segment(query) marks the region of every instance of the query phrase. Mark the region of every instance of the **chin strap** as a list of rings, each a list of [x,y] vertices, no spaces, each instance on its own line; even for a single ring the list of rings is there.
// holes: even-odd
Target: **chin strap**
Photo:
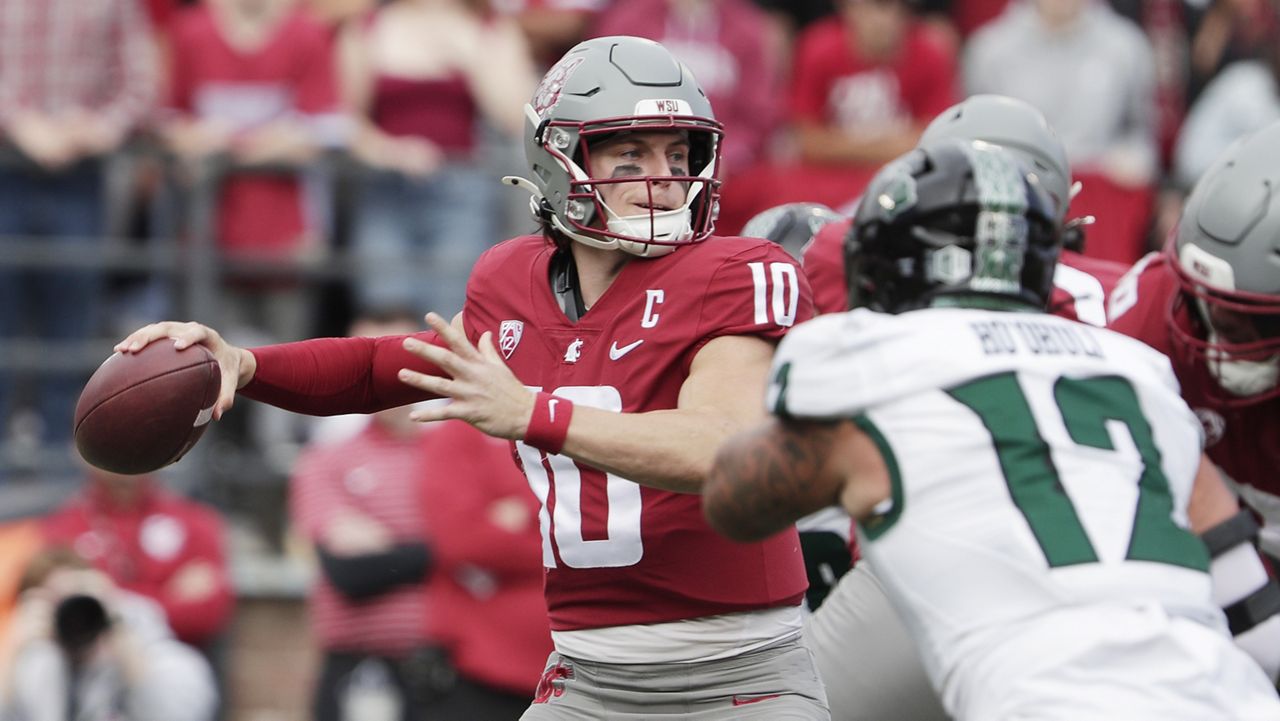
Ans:
[[[1280,614],[1280,585],[1268,575],[1255,545],[1260,529],[1250,510],[1242,511],[1200,534],[1212,558],[1210,570],[1214,598],[1223,609],[1237,646],[1254,658],[1274,682],[1280,674]]]

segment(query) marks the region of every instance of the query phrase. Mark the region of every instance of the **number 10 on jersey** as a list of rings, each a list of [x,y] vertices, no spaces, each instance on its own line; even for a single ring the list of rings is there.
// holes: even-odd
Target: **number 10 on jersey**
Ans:
[[[527,478],[541,505],[539,513],[544,566],[554,568],[563,565],[572,568],[624,567],[636,564],[643,556],[641,529],[641,488],[636,483],[588,466],[583,466],[565,455],[545,455],[537,449],[517,440],[516,447]],[[569,399],[576,405],[621,412],[623,405],[618,389],[611,386],[565,386],[549,391],[554,395]],[[529,387],[537,393],[541,387]]]

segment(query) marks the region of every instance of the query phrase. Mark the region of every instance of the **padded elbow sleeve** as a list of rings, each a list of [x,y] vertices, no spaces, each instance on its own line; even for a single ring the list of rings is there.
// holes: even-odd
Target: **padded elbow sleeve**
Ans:
[[[1212,558],[1210,569],[1215,601],[1222,607],[1237,645],[1257,661],[1274,681],[1280,674],[1280,585],[1268,575],[1254,545],[1260,528],[1248,510],[1242,512],[1201,534]]]

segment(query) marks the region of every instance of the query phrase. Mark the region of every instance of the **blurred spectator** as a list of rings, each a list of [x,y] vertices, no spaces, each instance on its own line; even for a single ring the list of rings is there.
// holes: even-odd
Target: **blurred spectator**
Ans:
[[[1192,97],[1196,96],[1215,75],[1226,66],[1238,60],[1259,59],[1267,55],[1275,43],[1278,21],[1274,0],[1210,0],[1191,38],[1190,56]]]
[[[970,93],[997,93],[1023,99],[1043,112],[1064,142],[1074,173],[1097,171],[1122,185],[1139,186],[1151,183],[1157,171],[1154,136],[1152,48],[1139,27],[1112,11],[1103,0],[1029,0],[1011,6],[998,20],[979,31],[970,41],[964,63],[966,90]]]
[[[835,13],[836,0],[752,0],[755,4],[770,13],[793,36],[805,29],[808,25],[818,20],[825,18]]]
[[[1042,111],[1065,144],[1074,177],[1083,183],[1083,191],[1072,202],[1073,213],[1095,215],[1100,221],[1090,229],[1085,254],[1130,264],[1144,253],[1153,186],[1158,170],[1153,59],[1151,45],[1138,26],[1113,11],[1103,0],[1028,0],[1011,5],[1000,17],[977,32],[969,41],[964,60],[965,89],[970,93],[996,93],[1023,99]]]
[[[5,522],[0,528],[0,637],[4,636],[4,631],[8,626],[17,601],[22,580],[29,562],[43,546],[43,537],[39,521],[35,519],[24,519]]]
[[[424,460],[421,445],[424,426],[409,419],[410,406],[375,413],[356,436],[332,443],[309,445],[298,459],[290,484],[290,516],[295,528],[314,546],[321,572],[309,598],[312,627],[323,652],[322,668],[316,685],[313,718],[318,721],[374,721],[370,714],[381,713],[376,719],[410,720],[417,688],[437,677],[443,661],[429,650],[435,645],[425,633],[427,579],[432,567],[431,553],[425,543],[420,482]],[[411,314],[365,315],[353,325],[352,335],[369,336],[417,332],[420,327]]]
[[[1192,30],[1198,21],[1203,9],[1198,0],[1108,0],[1111,7],[1119,14],[1139,25],[1151,44],[1155,83],[1155,121],[1159,166],[1163,170],[1171,165],[1174,144],[1187,109],[1190,96],[1190,46]]]
[[[444,644],[458,681],[426,706],[431,721],[506,721],[519,718],[529,704],[552,647],[543,589],[542,549],[538,518],[539,504],[513,460],[510,442],[488,436],[461,421],[446,421],[433,428],[424,439],[423,507],[435,557],[436,577],[430,588],[431,605],[427,618],[430,633]]]
[[[523,32],[530,47],[531,54],[540,70],[546,69],[570,48],[585,37],[586,30],[595,14],[608,6],[612,0],[489,0],[489,4],[496,13],[514,18]]]
[[[600,15],[591,36],[630,35],[644,37],[660,42],[691,70],[704,89],[726,131],[722,151],[722,180],[751,166],[767,148],[781,111],[777,100],[781,95],[780,73],[782,66],[781,51],[770,32],[767,15],[747,0],[617,0]]]
[[[150,600],[117,588],[106,575],[90,568],[71,550],[55,546],[35,556],[28,566],[14,618],[0,647],[0,716],[9,721],[206,721],[214,717],[217,695],[209,666],[195,650],[173,639],[164,621],[163,611]]]
[[[208,172],[211,160],[229,162],[231,174],[217,186],[216,242],[223,256],[235,260],[296,259],[320,255],[324,230],[315,195],[306,196],[298,173],[324,148],[344,141],[332,48],[325,30],[292,0],[206,0],[180,13],[171,27],[169,116],[162,126],[168,147],[182,159]],[[311,299],[293,284],[265,283],[238,286],[228,324],[268,331],[279,340],[309,333]],[[280,166],[270,174],[237,175],[235,166]],[[220,179],[201,173],[197,178],[216,182]],[[194,192],[208,191],[198,179]]]
[[[748,219],[767,208],[790,202],[814,202],[837,208],[855,199],[881,164],[913,147],[926,123],[955,100],[955,63],[950,40],[915,18],[906,0],[840,0],[838,16],[812,23],[801,35],[796,46],[790,90],[790,116],[798,147],[799,161],[759,166],[725,183],[718,233],[736,234]]]
[[[357,22],[379,4],[379,0],[306,0],[306,5],[314,18],[325,26],[336,37],[348,23]]]
[[[184,3],[180,0],[143,0],[146,13],[154,29],[161,30],[167,27],[175,14]]]
[[[17,238],[41,238],[41,248],[91,258],[101,243],[105,217],[103,156],[118,150],[139,122],[151,109],[156,81],[156,65],[149,24],[137,0],[0,0],[0,137],[17,158],[0,156],[0,248]],[[71,264],[38,269],[0,266],[0,345],[22,336],[67,344],[89,338],[96,330],[95,309],[101,306],[99,273],[90,267]],[[59,444],[70,439],[74,406],[82,379],[48,368],[35,388],[40,422],[32,437]],[[0,374],[0,442],[7,436],[17,400],[18,379],[7,371]],[[53,351],[74,355],[77,347]]]
[[[167,623],[179,640],[204,649],[225,629],[234,601],[224,549],[224,523],[214,509],[166,490],[157,478],[149,476],[124,476],[90,468],[83,488],[43,522],[47,541],[67,545],[94,567],[106,573],[117,586],[157,602],[163,610]]]
[[[502,132],[516,136],[524,128],[523,102],[532,95],[535,79],[527,43],[513,19],[485,16],[468,0],[396,0],[378,10],[363,26],[350,28],[343,34],[341,56],[345,93],[361,124],[353,150],[371,170],[359,194],[353,240],[360,267],[356,300],[366,309],[409,307],[422,314],[431,309],[448,316],[461,309],[468,269],[481,252],[498,238],[497,180],[477,168],[478,123],[485,120]]]
[[[797,50],[791,106],[802,158],[809,163],[860,166],[872,169],[914,147],[923,128],[936,115],[955,101],[955,66],[950,46],[914,19],[907,0],[841,0],[840,17],[816,23],[801,38]]]
[[[1271,41],[1265,59],[1237,62],[1224,69],[1204,90],[1191,108],[1178,140],[1175,158],[1175,178],[1179,186],[1189,189],[1214,160],[1235,140],[1280,119],[1280,34]]]

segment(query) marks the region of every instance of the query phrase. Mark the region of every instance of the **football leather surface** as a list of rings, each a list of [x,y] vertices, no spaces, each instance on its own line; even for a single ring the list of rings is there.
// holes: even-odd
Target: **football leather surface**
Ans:
[[[179,351],[174,348],[172,340],[161,339],[132,354],[115,353],[96,370],[81,393],[75,412],[75,442],[80,455],[92,465],[107,471],[124,474],[148,473],[177,461],[195,444],[207,429],[220,386],[220,368],[212,353],[205,346],[195,345]]]

